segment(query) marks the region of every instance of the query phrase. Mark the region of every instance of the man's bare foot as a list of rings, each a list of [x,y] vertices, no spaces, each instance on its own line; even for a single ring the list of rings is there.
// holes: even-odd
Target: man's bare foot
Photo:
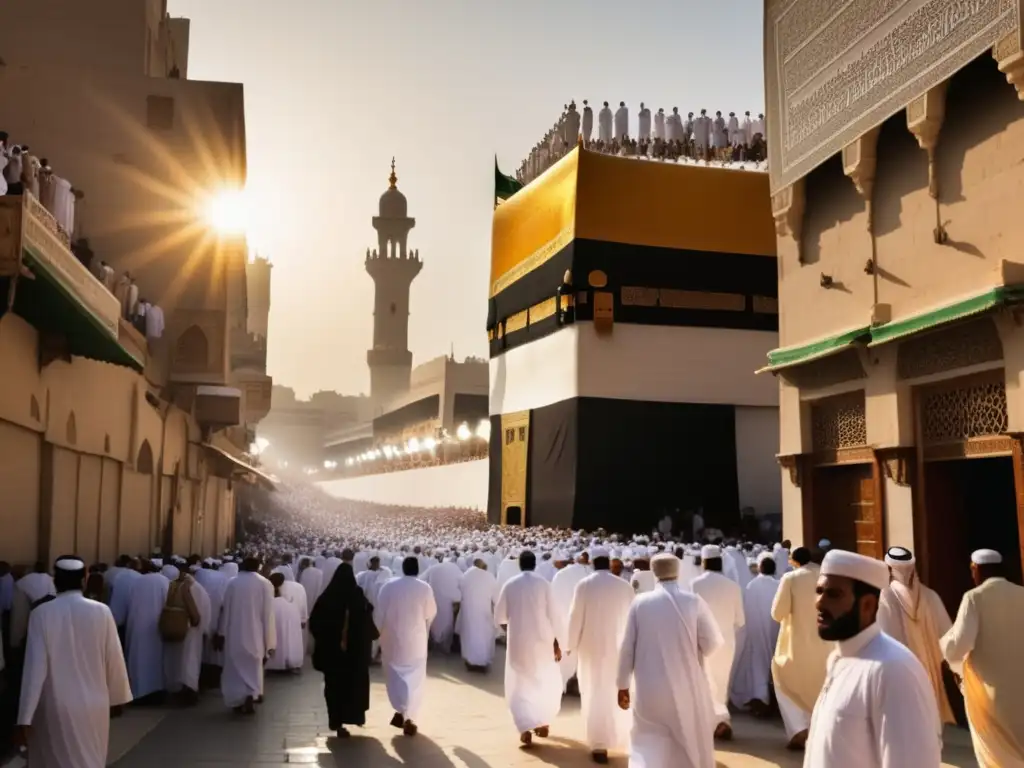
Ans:
[[[403,731],[404,735],[412,737],[416,735],[418,731],[418,727],[410,720],[406,719],[403,726]]]
[[[549,726],[544,726],[534,729],[534,734],[541,738],[547,738],[549,735]]]
[[[606,750],[594,750],[592,753],[592,759],[594,763],[601,764],[608,764],[609,760],[608,758],[608,754]]]
[[[520,737],[520,740],[523,746],[528,748],[528,747],[532,746],[532,734],[530,731],[523,732]]]
[[[396,712],[391,721],[390,722],[390,726],[397,728],[403,728],[405,720],[404,716]]]
[[[733,732],[730,724],[722,722],[718,725],[714,733],[714,737],[719,740],[726,741],[732,740]]]

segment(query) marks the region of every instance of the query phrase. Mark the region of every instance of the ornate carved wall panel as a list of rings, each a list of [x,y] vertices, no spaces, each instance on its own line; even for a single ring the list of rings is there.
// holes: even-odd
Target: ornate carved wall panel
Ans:
[[[1007,401],[1004,380],[993,380],[986,381],[971,381],[955,386],[945,386],[922,390],[920,394],[919,412],[922,445],[929,446],[946,443],[960,443],[976,438],[1004,434],[1008,428]]]
[[[774,194],[904,107],[917,96],[938,85],[977,56],[985,52],[1017,27],[1019,0],[765,0],[765,65],[771,187]]]
[[[802,389],[817,389],[866,378],[866,373],[856,350],[852,349],[795,367],[783,373],[786,379]]]
[[[914,379],[954,369],[1003,360],[1002,344],[995,324],[989,316],[954,325],[946,329],[923,335],[912,337],[900,343],[898,351],[897,371],[900,379]]]
[[[813,451],[817,453],[835,451],[862,446],[867,443],[865,396],[863,391],[859,391],[823,399],[813,404],[811,410]]]

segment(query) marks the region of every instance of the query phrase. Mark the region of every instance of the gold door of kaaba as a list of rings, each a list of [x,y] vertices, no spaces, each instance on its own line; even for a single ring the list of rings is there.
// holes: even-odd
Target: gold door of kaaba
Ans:
[[[502,415],[501,492],[501,525],[516,524],[523,526],[527,524],[526,504],[528,448],[530,411]],[[510,508],[514,512],[509,515]],[[518,509],[518,516],[514,513]]]

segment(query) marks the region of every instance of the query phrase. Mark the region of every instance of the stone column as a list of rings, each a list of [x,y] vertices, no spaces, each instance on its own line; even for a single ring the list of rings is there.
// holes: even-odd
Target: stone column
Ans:
[[[936,223],[933,235],[935,242],[941,244],[946,242],[947,236],[942,223],[939,201],[939,187],[935,157],[942,125],[944,121],[947,83],[944,82],[910,102],[906,109],[908,130],[915,136],[920,147],[928,153],[929,193],[935,202]]]

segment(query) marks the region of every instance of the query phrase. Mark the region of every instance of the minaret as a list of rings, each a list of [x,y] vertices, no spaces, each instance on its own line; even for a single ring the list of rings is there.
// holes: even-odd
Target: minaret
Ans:
[[[371,398],[376,412],[385,407],[391,400],[409,390],[412,364],[412,355],[408,348],[408,331],[411,284],[422,268],[418,252],[407,248],[408,236],[416,220],[407,216],[407,200],[398,189],[394,158],[392,159],[390,185],[379,200],[379,215],[371,219],[378,236],[378,249],[366,253],[366,269],[375,282],[373,346],[366,355],[371,375]]]

